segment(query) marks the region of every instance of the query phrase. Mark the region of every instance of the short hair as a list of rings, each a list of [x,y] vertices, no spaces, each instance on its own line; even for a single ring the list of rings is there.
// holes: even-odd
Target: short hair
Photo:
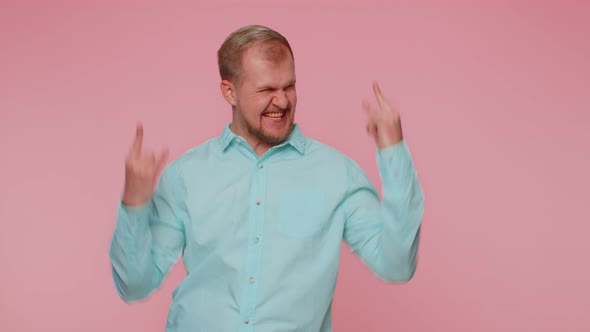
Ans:
[[[259,25],[247,25],[231,33],[225,40],[217,52],[219,71],[222,80],[239,81],[242,79],[242,56],[245,50],[256,43],[267,42],[283,45],[288,49],[290,54],[293,59],[293,53],[288,41],[285,37],[273,29]],[[270,59],[284,56],[285,53],[275,47],[270,47],[266,53]]]

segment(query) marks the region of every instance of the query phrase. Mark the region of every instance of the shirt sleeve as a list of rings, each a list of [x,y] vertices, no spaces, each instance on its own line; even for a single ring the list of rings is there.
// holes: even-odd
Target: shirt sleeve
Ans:
[[[185,238],[180,206],[179,202],[177,166],[173,163],[164,169],[152,199],[143,205],[136,207],[128,207],[119,202],[115,229],[112,238],[110,249],[110,255],[113,280],[118,293],[123,300],[127,302],[137,301],[147,297],[160,286],[165,276],[176,262],[185,245]]]
[[[405,142],[400,143],[382,150],[377,150],[377,162],[382,182],[383,200],[380,200],[378,193],[364,172],[354,161],[350,161],[348,172],[348,189],[344,204],[345,214],[344,239],[350,246],[353,252],[381,279],[392,282],[401,282],[410,280],[415,273],[420,229],[424,208],[424,197],[409,150]]]

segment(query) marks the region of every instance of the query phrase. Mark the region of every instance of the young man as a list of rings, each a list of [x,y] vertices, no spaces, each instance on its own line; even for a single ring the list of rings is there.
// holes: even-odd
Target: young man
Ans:
[[[381,202],[373,185],[355,162],[332,148],[304,136],[295,122],[297,95],[293,52],[286,39],[277,32],[263,26],[248,26],[231,33],[218,51],[222,95],[232,107],[232,120],[218,137],[190,150],[164,168],[166,156],[142,155],[143,128],[138,126],[135,141],[126,163],[126,181],[110,252],[117,291],[125,301],[131,302],[146,298],[156,289],[181,254],[188,274],[175,291],[167,322],[167,331],[245,331],[268,332],[295,331],[331,331],[331,305],[335,287],[342,239],[346,241],[367,266],[382,279],[393,282],[409,281],[415,273],[420,224],[423,213],[423,195],[408,148],[403,140],[399,114],[384,99],[376,83],[373,87],[381,110],[374,110],[365,104],[368,120],[367,129],[377,144],[377,161],[381,175],[384,198]],[[164,169],[156,189],[153,182]]]

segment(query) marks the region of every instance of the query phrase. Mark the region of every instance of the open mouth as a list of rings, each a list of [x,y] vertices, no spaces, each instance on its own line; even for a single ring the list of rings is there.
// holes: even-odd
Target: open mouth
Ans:
[[[263,116],[272,119],[278,119],[283,118],[286,112],[285,111],[281,111],[279,112],[268,112],[263,114]]]

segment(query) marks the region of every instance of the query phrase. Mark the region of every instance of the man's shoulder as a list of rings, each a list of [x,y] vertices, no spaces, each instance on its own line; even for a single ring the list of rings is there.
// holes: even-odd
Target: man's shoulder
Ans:
[[[343,164],[354,163],[354,160],[350,156],[334,147],[326,143],[310,137],[306,137],[306,153],[312,156],[316,156],[324,158],[338,162],[342,162]]]
[[[191,163],[195,161],[200,161],[210,159],[215,148],[218,147],[219,143],[218,141],[219,137],[211,138],[200,144],[192,147],[185,151],[179,156],[174,160],[170,163],[178,167],[182,165],[186,165],[187,163]]]

